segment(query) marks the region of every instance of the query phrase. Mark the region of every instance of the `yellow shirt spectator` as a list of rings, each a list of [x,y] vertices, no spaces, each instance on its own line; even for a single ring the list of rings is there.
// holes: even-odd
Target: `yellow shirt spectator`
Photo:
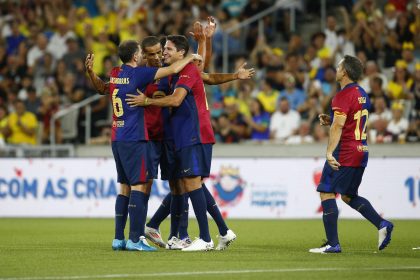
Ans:
[[[259,92],[257,96],[257,98],[262,104],[265,110],[271,114],[275,112],[276,110],[278,100],[280,93],[276,90],[272,90],[267,92],[263,91]]]
[[[16,112],[10,114],[8,118],[8,127],[11,133],[8,139],[8,143],[13,144],[23,144],[36,145],[36,130],[38,126],[38,122],[36,117],[33,113],[26,111],[25,106],[22,101],[17,101],[15,105]]]

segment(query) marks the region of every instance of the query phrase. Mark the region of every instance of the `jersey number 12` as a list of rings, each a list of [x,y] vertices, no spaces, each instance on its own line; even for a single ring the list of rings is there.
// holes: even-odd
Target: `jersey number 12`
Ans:
[[[355,136],[355,140],[366,140],[367,138],[366,130],[367,126],[368,118],[368,110],[366,109],[362,109],[364,110],[360,110],[355,114],[354,115],[354,120],[356,120],[356,127],[354,132]],[[360,133],[360,124],[361,118],[364,116],[366,116],[364,124],[362,131],[362,133]]]

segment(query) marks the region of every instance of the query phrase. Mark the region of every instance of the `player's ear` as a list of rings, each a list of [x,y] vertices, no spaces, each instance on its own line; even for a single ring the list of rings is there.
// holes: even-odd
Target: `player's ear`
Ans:
[[[179,51],[184,58],[185,56],[185,51],[186,50],[182,49]]]

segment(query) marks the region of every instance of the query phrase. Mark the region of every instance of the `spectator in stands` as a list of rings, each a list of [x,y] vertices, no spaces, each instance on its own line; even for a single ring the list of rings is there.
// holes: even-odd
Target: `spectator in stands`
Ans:
[[[394,66],[396,61],[401,57],[401,45],[398,41],[398,37],[396,32],[393,30],[386,35],[384,49],[384,68],[390,68]]]
[[[218,127],[217,132],[217,136],[219,140],[223,143],[237,143],[240,141],[241,137],[237,132],[235,132],[229,119],[227,115],[228,114],[224,114],[220,115],[217,121]]]
[[[371,86],[370,88],[371,81],[373,77],[380,77],[382,80],[381,86],[382,84],[383,88],[387,88],[387,84],[388,82],[386,77],[384,74],[380,73],[379,68],[376,62],[371,60],[366,62],[364,71],[364,75],[363,79],[359,83],[362,88],[367,92],[371,92]]]
[[[288,137],[289,137],[295,133],[299,126],[300,121],[300,117],[299,113],[292,109],[291,111],[288,99],[285,96],[280,99],[278,110],[271,116],[270,123],[270,132],[271,138],[278,142],[282,142],[286,141]]]
[[[326,126],[322,126],[318,123],[316,123],[313,130],[313,135],[315,142],[320,143],[327,143],[328,141],[328,131]]]
[[[4,146],[6,142],[6,138],[5,135],[6,131],[5,130],[7,126],[8,120],[8,111],[6,107],[5,106],[0,104],[0,147]]]
[[[303,89],[303,85],[305,81],[305,74],[304,70],[302,66],[303,65],[303,61],[301,61],[301,57],[296,53],[287,53],[286,58],[285,71],[288,72],[293,75],[294,79],[295,79],[296,87],[300,89]]]
[[[327,18],[326,23],[326,27],[324,31],[325,36],[325,45],[329,47],[331,51],[335,51],[337,49],[338,45],[337,27],[337,23],[336,18],[332,15],[328,15]]]
[[[250,109],[252,116],[250,117],[245,117],[245,121],[247,124],[248,134],[251,140],[259,141],[264,140],[269,140],[270,138],[269,121],[270,123],[270,114],[264,110],[263,106],[259,100],[255,98],[253,98],[250,105]]]
[[[402,55],[402,59],[407,65],[407,69],[409,73],[414,73],[415,69],[415,65],[416,63],[413,51],[414,51],[414,43],[412,42],[403,42],[402,47],[402,52],[401,57]]]
[[[382,144],[385,143],[391,143],[392,141],[392,135],[391,133],[387,131],[388,121],[384,119],[379,119],[372,123],[370,130],[369,128],[369,138],[370,143]]]
[[[19,24],[17,20],[13,20],[11,24],[11,33],[10,35],[6,37],[7,53],[7,55],[13,55],[17,54],[19,44],[25,41],[26,37],[20,32],[19,28]]]
[[[411,93],[411,88],[413,84],[413,80],[410,76],[410,74],[407,69],[407,65],[405,61],[401,60],[397,60],[395,67],[395,71],[393,79],[388,83],[387,92],[388,97],[392,100],[403,99],[410,99],[413,97]]]
[[[59,107],[59,99],[58,94],[54,92],[50,89],[46,87],[43,91],[41,97],[41,105],[39,109],[39,117],[42,124],[43,129],[41,137],[42,144],[46,144],[50,143],[50,122],[53,115],[58,111]],[[54,125],[55,125],[55,140],[58,144],[62,143],[62,136],[61,125],[59,120],[57,120]]]
[[[384,98],[386,106],[388,109],[390,106],[390,101],[388,97],[383,89],[383,79],[375,74],[370,80],[370,92],[368,92],[368,95],[370,99],[371,105],[370,113],[375,111],[375,99],[380,97]]]
[[[392,116],[391,112],[387,107],[385,97],[381,96],[377,96],[373,101],[374,109],[373,113],[370,114],[368,121],[372,124],[377,120],[379,119],[383,119],[387,121],[388,122],[391,120]]]
[[[420,63],[419,61],[416,65],[415,70],[416,68],[414,75],[414,82],[412,87],[412,91],[414,95],[414,111],[413,115],[414,117],[417,121],[419,125],[417,126],[420,127]]]
[[[397,17],[398,15],[395,6],[391,3],[387,3],[385,6],[384,11],[385,9],[384,18],[384,24],[387,31],[394,30],[396,30],[395,29],[397,25]]]
[[[29,86],[27,90],[27,97],[24,102],[26,107],[27,111],[32,113],[37,116],[38,116],[40,107],[41,107],[41,101],[39,97],[38,97],[36,93],[36,89],[33,86]]]
[[[240,139],[242,139],[246,137],[247,125],[245,121],[244,117],[239,111],[239,106],[236,99],[234,98],[225,98],[224,102],[225,108],[225,112],[230,123],[229,130],[232,130],[235,135]],[[223,129],[227,129],[224,126],[220,128]],[[219,121],[219,125],[220,127],[220,123]]]
[[[280,94],[277,90],[273,89],[269,81],[267,79],[262,82],[261,87],[261,91],[257,94],[257,98],[262,104],[264,108],[264,110],[271,114],[275,112],[278,99],[279,99]]]
[[[306,100],[306,96],[303,90],[297,88],[294,76],[290,73],[288,73],[288,72],[284,74],[284,83],[285,89],[280,92],[280,98],[285,97],[288,99],[290,106],[291,109],[300,112],[303,110],[303,104],[304,104]]]
[[[38,122],[36,117],[33,113],[26,111],[25,105],[22,100],[16,100],[14,103],[15,112],[11,113],[8,118],[8,122],[5,131],[5,135],[8,135],[7,142],[11,144],[19,145],[23,144],[32,145],[37,145],[37,134]]]
[[[315,142],[313,137],[310,133],[311,131],[311,127],[309,122],[307,121],[302,121],[300,125],[297,134],[293,135],[288,138],[287,139],[285,143],[288,144],[307,144]]]
[[[85,51],[80,49],[79,44],[79,43],[75,37],[69,37],[66,41],[67,51],[64,55],[62,59],[63,61],[67,67],[68,71],[70,71],[74,73],[76,73],[78,66],[77,67],[78,62],[82,62],[83,65],[83,63],[86,56],[86,55]]]
[[[403,117],[404,107],[403,103],[398,102],[394,102],[392,105],[392,118],[387,127],[387,131],[392,134],[393,138],[393,142],[401,142],[405,141],[406,134],[408,127],[409,123],[407,119]]]
[[[27,57],[27,65],[29,69],[29,72],[32,73],[34,67],[38,59],[44,55],[47,51],[48,44],[48,40],[45,34],[40,32],[37,36],[36,40],[36,44],[32,47],[29,50]]]

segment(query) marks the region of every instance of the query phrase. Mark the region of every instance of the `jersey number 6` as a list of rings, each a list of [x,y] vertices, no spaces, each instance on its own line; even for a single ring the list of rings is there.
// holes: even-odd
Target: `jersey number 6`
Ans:
[[[121,98],[117,97],[117,94],[119,89],[114,89],[113,93],[112,94],[112,100],[113,110],[116,117],[120,117],[124,114],[122,102]]]

